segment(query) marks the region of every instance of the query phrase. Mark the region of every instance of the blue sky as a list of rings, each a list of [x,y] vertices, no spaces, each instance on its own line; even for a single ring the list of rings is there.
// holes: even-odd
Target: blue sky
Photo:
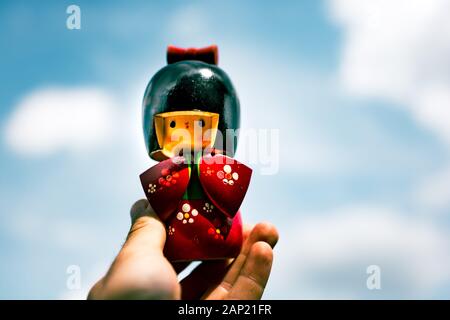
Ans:
[[[381,3],[338,1],[160,1],[86,1],[3,1],[0,5],[0,83],[0,169],[0,298],[81,298],[95,279],[103,274],[122,244],[129,226],[129,207],[143,195],[137,175],[155,163],[146,156],[140,121],[141,98],[149,78],[164,65],[166,45],[202,46],[214,43],[219,46],[219,64],[232,78],[241,99],[243,129],[279,129],[280,147],[273,149],[279,160],[279,171],[273,175],[262,175],[262,163],[251,163],[255,173],[242,210],[246,222],[269,220],[276,224],[282,236],[276,252],[273,272],[265,298],[450,298],[449,222],[450,194],[449,122],[449,26],[445,14],[450,11],[445,1]],[[82,290],[71,291],[66,288],[66,267],[79,264],[82,274]],[[381,268],[382,290],[366,289],[366,267],[375,264]],[[74,3],[81,8],[81,30],[66,29],[66,7]],[[245,143],[240,142],[237,158],[245,162]]]

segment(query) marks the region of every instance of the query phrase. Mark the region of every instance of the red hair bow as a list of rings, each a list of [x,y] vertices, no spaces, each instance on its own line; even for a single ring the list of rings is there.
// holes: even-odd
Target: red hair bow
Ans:
[[[191,60],[195,60],[200,61],[211,64],[218,65],[218,48],[215,44],[207,47],[201,48],[180,48],[175,46],[169,45],[167,49],[167,63],[170,64],[175,63],[180,61]]]

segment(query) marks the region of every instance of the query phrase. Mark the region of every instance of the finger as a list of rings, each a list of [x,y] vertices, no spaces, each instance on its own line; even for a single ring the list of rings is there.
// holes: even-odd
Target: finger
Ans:
[[[254,227],[253,225],[249,224],[245,223],[247,224],[243,224],[242,239],[242,243],[245,243],[249,237],[250,234]]]
[[[93,290],[94,298],[107,299],[115,298],[124,299],[134,299],[163,298],[168,299],[180,297],[180,288],[173,267],[163,255],[163,249],[166,237],[165,227],[153,211],[146,200],[140,200],[134,204],[131,210],[132,226],[128,234],[126,241],[107,274],[99,285],[94,286]]]
[[[258,223],[251,231],[247,239],[244,243],[241,252],[230,267],[221,283],[213,290],[204,297],[208,299],[224,299],[228,294],[234,283],[237,279],[246,260],[251,248],[256,242],[261,241],[266,242],[272,249],[276,244],[279,238],[277,229],[271,224],[266,222],[264,223]]]
[[[256,225],[251,231],[247,239],[243,244],[243,247],[240,254],[238,256],[224,279],[225,283],[232,285],[236,280],[250,250],[254,243],[261,241],[267,242],[271,247],[275,246],[279,238],[277,229],[271,223],[265,222],[261,222]]]
[[[213,261],[207,261],[203,262],[198,266],[185,278],[181,281],[182,295],[182,299],[191,300],[198,299],[202,297],[208,289],[216,287],[222,280],[233,260],[234,259],[223,259],[225,260]],[[245,242],[249,235],[252,227],[246,223],[243,227],[243,242]]]
[[[253,300],[261,298],[268,280],[272,266],[273,256],[273,252],[271,246],[266,242],[259,241],[252,246],[245,263],[240,272],[238,277],[229,293],[226,299],[238,299]]]

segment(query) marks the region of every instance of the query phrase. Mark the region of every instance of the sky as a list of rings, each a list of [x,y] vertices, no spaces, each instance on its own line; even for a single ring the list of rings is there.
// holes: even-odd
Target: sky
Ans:
[[[450,299],[450,19],[450,3],[445,0],[422,0],[232,1],[1,1],[0,11],[0,299],[84,299],[91,285],[104,274],[122,245],[130,225],[129,208],[144,195],[137,176],[155,163],[146,155],[141,122],[141,102],[147,82],[165,63],[165,51],[168,43],[184,47],[219,46],[219,65],[231,77],[241,100],[241,128],[278,133],[279,142],[267,143],[261,136],[255,148],[269,151],[275,170],[267,170],[267,159],[248,157],[249,144],[241,137],[236,159],[251,166],[255,173],[241,209],[245,222],[270,221],[276,225],[281,237],[274,253],[274,266],[264,297],[268,299],[372,299]],[[75,3],[81,10],[81,29],[68,29],[66,8]],[[81,289],[67,287],[68,269],[75,264],[81,272]],[[367,287],[370,266],[377,266],[381,286],[375,289]]]

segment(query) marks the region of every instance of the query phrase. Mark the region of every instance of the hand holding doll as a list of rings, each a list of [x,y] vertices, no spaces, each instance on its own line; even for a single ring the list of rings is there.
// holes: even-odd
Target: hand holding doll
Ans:
[[[88,299],[239,299],[260,299],[270,274],[273,257],[272,249],[278,240],[278,234],[274,226],[268,223],[260,223],[253,227],[244,225],[242,248],[236,259],[209,261],[203,262],[179,283],[177,279],[177,274],[187,267],[188,263],[170,263],[163,254],[163,249],[166,239],[166,231],[165,226],[149,206],[147,200],[140,200],[131,208],[132,225],[126,241],[106,275],[96,283],[89,293]]]

